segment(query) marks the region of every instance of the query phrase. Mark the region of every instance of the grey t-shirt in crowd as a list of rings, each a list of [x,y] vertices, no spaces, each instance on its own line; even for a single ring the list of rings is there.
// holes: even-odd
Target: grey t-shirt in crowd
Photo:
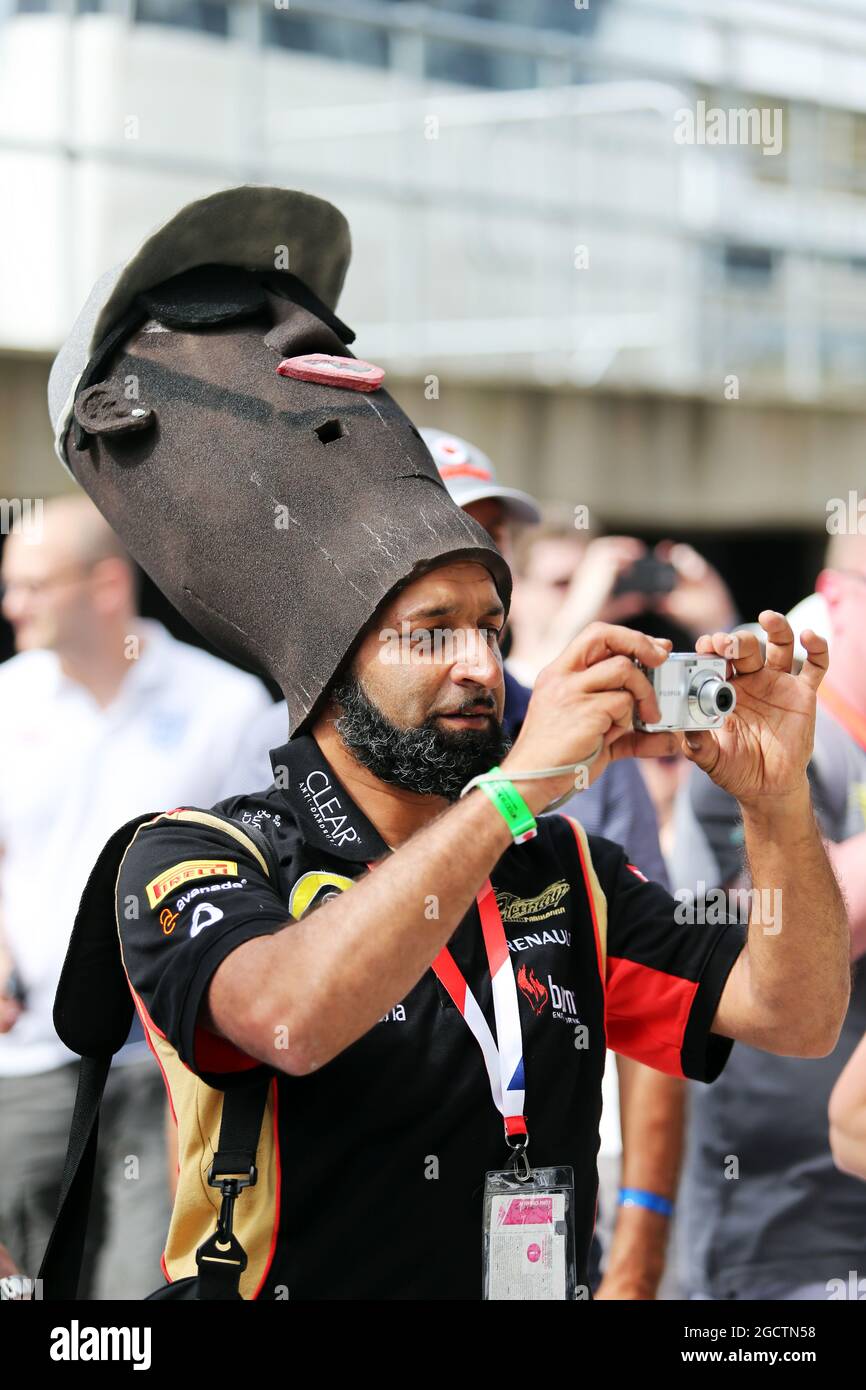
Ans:
[[[656,813],[644,780],[634,759],[628,758],[611,763],[594,783],[557,808],[557,813],[569,815],[580,822],[588,834],[603,836],[623,847],[634,865],[649,879],[669,888],[669,877],[659,843]]]
[[[836,1048],[828,1057],[813,1059],[783,1058],[737,1043],[721,1076],[710,1086],[690,1085],[690,1115],[687,1152],[678,1202],[678,1266],[683,1294],[721,1299],[759,1295],[763,1286],[788,1282],[791,1287],[842,1277],[847,1288],[850,1269],[866,1273],[866,1183],[838,1171],[829,1146],[828,1103],[835,1082],[866,1030],[866,967],[855,967],[850,1007]],[[743,831],[737,803],[694,768],[678,802],[672,892],[685,889],[695,894],[695,907],[703,900],[708,922],[714,900],[702,896],[711,889],[730,886],[743,872]],[[824,836],[837,844],[866,830],[866,749],[819,703],[814,753],[809,772],[815,810]],[[774,900],[767,897],[764,924],[776,927]],[[784,940],[784,901],[780,937]]]

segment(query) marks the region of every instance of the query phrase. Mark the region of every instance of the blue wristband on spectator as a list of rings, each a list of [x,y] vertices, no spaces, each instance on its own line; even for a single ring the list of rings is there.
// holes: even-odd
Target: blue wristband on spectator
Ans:
[[[673,1202],[662,1196],[642,1189],[632,1188],[619,1188],[619,1206],[639,1206],[657,1212],[666,1216],[672,1216],[674,1209]]]

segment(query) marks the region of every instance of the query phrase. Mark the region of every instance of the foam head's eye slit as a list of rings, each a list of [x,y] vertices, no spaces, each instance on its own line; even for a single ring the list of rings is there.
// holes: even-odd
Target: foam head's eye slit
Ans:
[[[322,444],[328,444],[343,437],[346,433],[339,419],[332,419],[315,428],[315,432]]]

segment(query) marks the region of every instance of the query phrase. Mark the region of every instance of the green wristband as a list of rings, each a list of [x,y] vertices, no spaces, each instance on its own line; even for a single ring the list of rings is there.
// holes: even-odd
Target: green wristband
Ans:
[[[491,780],[495,777],[501,777],[501,769],[497,765],[475,783],[482,790],[506,821],[515,843],[520,844],[537,836],[537,823],[531,811],[511,781],[507,780]]]

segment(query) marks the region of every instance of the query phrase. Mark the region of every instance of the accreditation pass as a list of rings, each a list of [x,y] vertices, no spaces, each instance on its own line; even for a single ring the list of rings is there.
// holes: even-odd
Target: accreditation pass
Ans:
[[[566,1296],[566,1194],[562,1192],[493,1195],[490,1213],[487,1297],[493,1300],[564,1300]]]

